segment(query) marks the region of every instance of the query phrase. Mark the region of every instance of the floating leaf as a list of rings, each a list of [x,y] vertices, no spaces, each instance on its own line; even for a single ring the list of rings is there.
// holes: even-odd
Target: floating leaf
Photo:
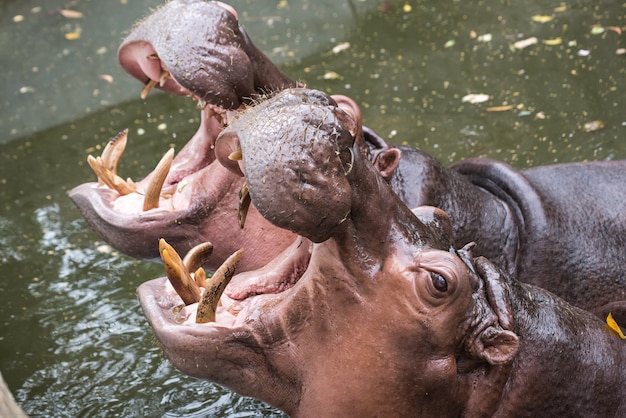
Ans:
[[[350,42],[342,42],[333,47],[332,50],[333,53],[337,54],[347,49],[351,46]]]
[[[485,102],[489,100],[490,96],[486,94],[478,93],[480,94],[469,94],[465,96],[462,98],[462,102],[467,102],[472,104],[476,104]]]
[[[544,40],[541,42],[546,45],[552,46],[561,44],[562,42],[562,38],[560,37],[557,38]]]
[[[487,34],[479,35],[477,39],[480,42],[491,42],[492,40],[492,34],[488,33]]]
[[[591,30],[591,34],[596,35],[598,35],[604,33],[605,30],[604,27],[598,26],[593,26]]]
[[[76,11],[65,9],[60,10],[60,12],[61,15],[67,18],[76,19],[83,18],[83,13]]]
[[[327,80],[333,80],[340,79],[343,77],[337,73],[333,71],[328,71],[324,74],[323,78]]]
[[[455,45],[455,40],[449,40],[444,44],[444,48],[449,48]]]
[[[489,107],[485,110],[488,112],[500,112],[512,110],[514,106],[512,105],[500,105],[502,106],[497,106]]]
[[[614,319],[611,313],[609,313],[606,319],[607,324],[610,329],[616,333],[622,339],[626,339],[626,337]]]
[[[538,43],[538,39],[535,37],[531,37],[526,39],[515,42],[513,45],[516,49],[523,49]]]
[[[80,38],[80,32],[71,32],[65,34],[65,38],[68,40],[75,40]]]
[[[114,80],[112,75],[107,74],[102,74],[98,75],[99,78],[109,83],[113,83]]]
[[[582,130],[585,132],[593,132],[601,129],[604,128],[604,122],[599,120],[593,120],[595,121],[588,122],[583,125]]]
[[[551,21],[554,17],[553,15],[535,15],[531,17],[533,21],[539,23],[546,23]]]

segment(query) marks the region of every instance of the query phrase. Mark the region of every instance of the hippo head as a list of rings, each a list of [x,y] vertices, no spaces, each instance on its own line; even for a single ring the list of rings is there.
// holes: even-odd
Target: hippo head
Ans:
[[[409,211],[360,151],[351,131],[354,121],[348,109],[342,108],[320,91],[286,90],[246,111],[220,135],[216,145],[217,156],[233,173],[244,174],[249,194],[261,215],[274,224],[299,235],[292,245],[261,269],[231,276],[233,265],[222,266],[204,288],[194,291],[201,297],[182,298],[173,290],[195,280],[167,246],[162,248],[169,277],[146,282],[139,287],[138,294],[143,310],[169,360],[186,374],[215,381],[245,395],[256,397],[295,416],[460,416],[466,408],[486,415],[503,390],[506,371],[518,349],[518,337],[510,330],[511,320],[502,290],[495,290],[478,274],[468,250],[454,250],[448,216],[438,209],[425,207]],[[217,307],[215,288],[223,287],[220,277],[230,281]]]
[[[253,44],[239,24],[236,11],[223,3],[200,0],[172,0],[162,6],[135,27],[119,48],[118,59],[123,68],[144,84],[143,97],[154,87],[173,94],[189,96],[198,102],[201,114],[201,123],[197,132],[175,157],[172,150],[165,155],[155,170],[139,182],[126,181],[117,175],[117,165],[126,144],[127,131],[123,131],[107,145],[101,157],[90,157],[88,161],[98,176],[98,183],[85,183],[73,189],[70,196],[92,228],[116,248],[135,258],[158,258],[158,239],[164,237],[184,253],[196,244],[209,240],[216,244],[210,267],[217,267],[234,247],[234,243],[256,249],[245,254],[241,267],[263,265],[287,245],[279,246],[278,242],[292,242],[293,233],[273,227],[251,207],[245,232],[229,221],[237,218],[237,195],[244,181],[215,161],[215,140],[230,116],[246,102],[264,92],[278,90],[295,84],[265,57]]]

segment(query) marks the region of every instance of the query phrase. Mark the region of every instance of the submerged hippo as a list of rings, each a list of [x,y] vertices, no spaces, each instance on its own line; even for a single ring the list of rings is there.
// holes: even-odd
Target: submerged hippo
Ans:
[[[437,208],[419,207],[416,217],[402,202],[359,149],[353,134],[337,127],[350,122],[350,116],[320,93],[306,101],[288,91],[250,110],[222,133],[216,147],[242,156],[239,162],[220,158],[232,171],[245,173],[250,197],[260,213],[279,228],[287,228],[301,236],[281,255],[261,270],[235,275],[221,298],[222,306],[215,308],[221,282],[207,285],[211,290],[184,305],[167,278],[142,283],[137,292],[144,311],[168,358],[184,373],[213,381],[276,406],[294,417],[368,416],[411,417],[497,416],[502,417],[566,416],[597,417],[626,415],[626,393],[622,390],[626,372],[626,342],[593,315],[570,305],[543,289],[511,280],[486,258],[473,258],[469,247],[455,251],[448,216]],[[179,271],[180,279],[193,288],[190,274],[181,270],[181,261],[166,262],[168,276],[177,288],[181,287],[172,271]],[[279,139],[273,130],[274,126],[292,127],[294,135]],[[164,246],[161,253],[173,260],[172,249]],[[227,281],[233,274],[215,274]],[[206,324],[207,311],[215,320]],[[232,264],[218,270],[232,272]],[[264,117],[272,109],[273,121]]]

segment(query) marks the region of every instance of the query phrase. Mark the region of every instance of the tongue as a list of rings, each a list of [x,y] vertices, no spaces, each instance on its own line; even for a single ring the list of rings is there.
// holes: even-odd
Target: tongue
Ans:
[[[226,289],[225,294],[232,299],[241,300],[254,295],[279,293],[288,289],[296,283],[307,269],[310,259],[312,244],[309,240],[299,236],[295,241],[272,261],[261,269],[253,271],[245,272],[236,275]]]

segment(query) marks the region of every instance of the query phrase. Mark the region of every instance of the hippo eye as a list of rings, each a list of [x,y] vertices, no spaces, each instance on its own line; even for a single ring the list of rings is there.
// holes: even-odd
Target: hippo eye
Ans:
[[[440,292],[447,292],[448,288],[448,284],[446,279],[441,275],[435,272],[430,272],[432,282],[435,289]]]

